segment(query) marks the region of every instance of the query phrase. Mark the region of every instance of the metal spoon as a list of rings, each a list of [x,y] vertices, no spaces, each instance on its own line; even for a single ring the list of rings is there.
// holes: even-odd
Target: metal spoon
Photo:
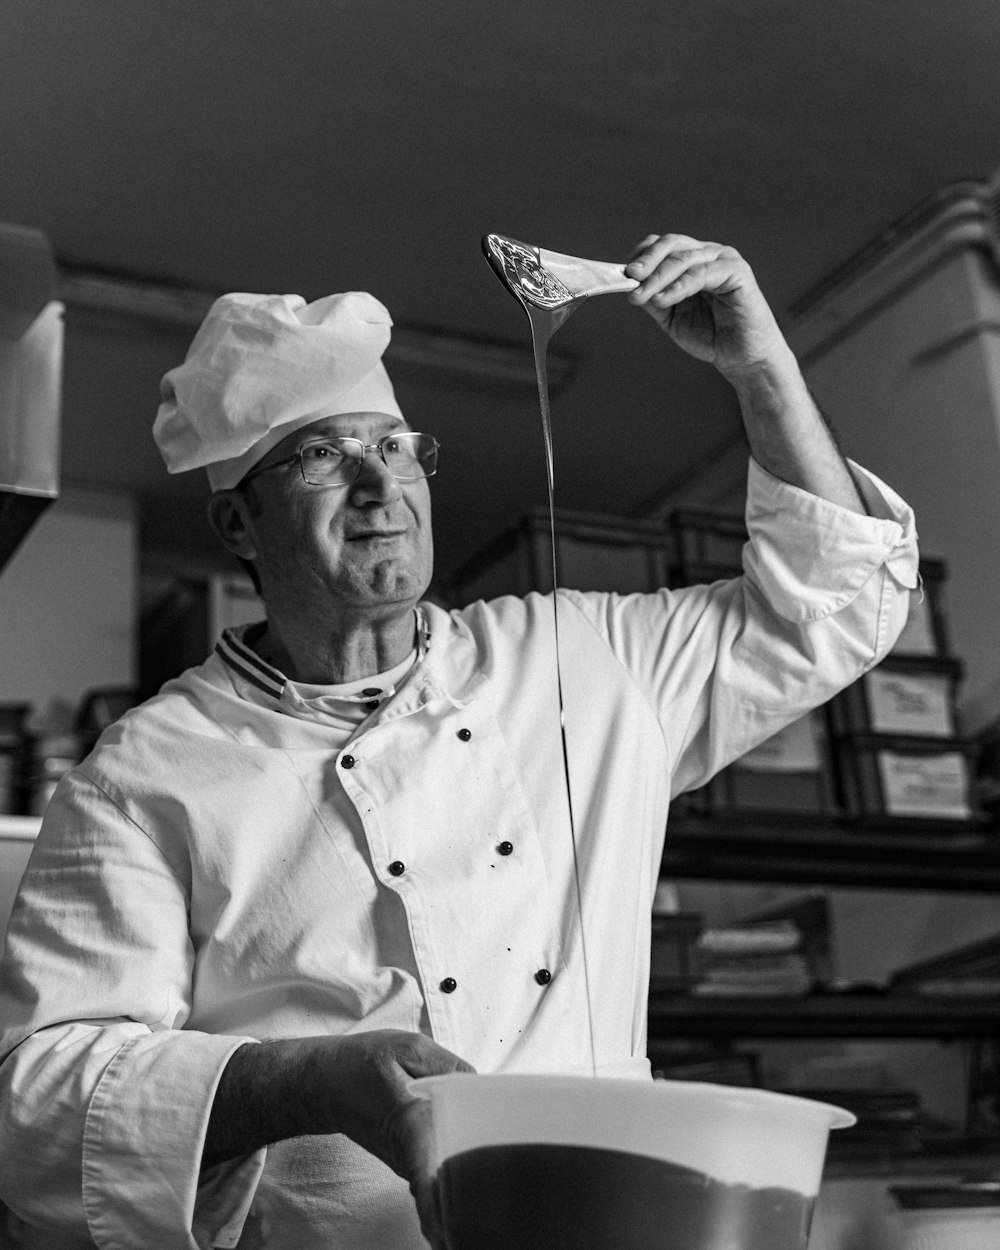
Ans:
[[[541,309],[553,314],[553,330],[585,299],[592,295],[631,291],[638,287],[639,282],[624,275],[624,265],[611,262],[594,261],[542,249],[499,234],[487,233],[482,240],[484,254],[503,285],[528,308]]]

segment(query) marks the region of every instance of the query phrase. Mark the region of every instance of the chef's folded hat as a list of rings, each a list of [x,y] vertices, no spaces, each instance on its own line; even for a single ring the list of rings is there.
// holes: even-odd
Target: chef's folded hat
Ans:
[[[195,336],[183,364],[167,372],[161,381],[161,401],[153,428],[154,437],[170,473],[205,467],[213,491],[235,486],[266,452],[289,434],[321,417],[356,412],[376,412],[402,416],[381,357],[389,343],[392,321],[386,308],[369,293],[348,291],[308,303],[298,295],[228,294],[215,301]]]

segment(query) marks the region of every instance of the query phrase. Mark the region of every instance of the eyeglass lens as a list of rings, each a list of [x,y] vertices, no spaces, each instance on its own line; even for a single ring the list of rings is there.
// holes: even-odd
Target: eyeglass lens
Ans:
[[[341,437],[306,443],[300,450],[302,473],[309,484],[350,483],[358,477],[366,448],[360,439]],[[432,436],[414,432],[385,437],[377,446],[383,460],[392,475],[399,480],[415,480],[431,476],[436,472],[438,444]]]

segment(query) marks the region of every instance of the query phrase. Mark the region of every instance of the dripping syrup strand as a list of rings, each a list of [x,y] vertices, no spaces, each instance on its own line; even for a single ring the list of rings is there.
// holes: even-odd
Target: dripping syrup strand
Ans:
[[[574,817],[565,718],[559,630],[557,551],[555,529],[554,459],[546,362],[547,347],[552,335],[583,299],[577,299],[571,304],[553,310],[541,309],[522,301],[529,318],[544,440],[548,493],[549,525],[551,556],[553,618],[560,735],[572,850],[574,880],[581,948],[590,1050],[591,1074],[596,1077],[597,1069],[592,1000],[582,897],[578,848]]]

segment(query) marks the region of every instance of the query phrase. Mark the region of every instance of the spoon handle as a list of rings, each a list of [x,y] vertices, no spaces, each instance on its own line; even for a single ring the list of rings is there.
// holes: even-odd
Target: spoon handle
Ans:
[[[538,248],[539,260],[544,269],[553,275],[576,297],[632,291],[639,286],[639,281],[625,276],[624,265],[611,262],[596,261],[558,253]]]

